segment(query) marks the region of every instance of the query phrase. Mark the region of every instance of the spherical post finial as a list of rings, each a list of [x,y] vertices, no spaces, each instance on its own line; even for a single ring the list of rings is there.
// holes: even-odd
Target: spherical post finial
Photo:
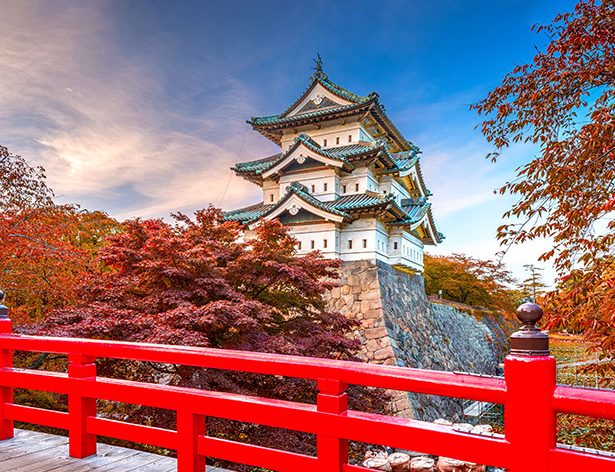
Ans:
[[[538,305],[532,302],[528,302],[521,305],[517,308],[516,313],[518,319],[525,325],[529,325],[533,326],[542,318],[543,314],[542,308]]]
[[[516,355],[545,356],[549,356],[549,336],[541,331],[535,324],[543,317],[543,311],[541,307],[534,303],[524,303],[518,307],[516,313],[517,317],[523,324],[521,329],[512,334],[510,338],[510,353]]]

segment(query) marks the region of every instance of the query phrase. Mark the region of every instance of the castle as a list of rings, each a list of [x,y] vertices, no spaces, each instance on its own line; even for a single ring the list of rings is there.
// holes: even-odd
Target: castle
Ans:
[[[431,194],[425,184],[420,168],[418,148],[403,137],[386,113],[375,92],[365,96],[356,95],[329,80],[319,56],[308,88],[287,110],[278,115],[253,118],[247,122],[261,134],[281,147],[280,153],[254,161],[236,163],[232,170],[238,175],[260,186],[263,192],[263,201],[247,207],[227,212],[224,218],[246,224],[246,239],[260,220],[277,219],[289,227],[298,241],[297,250],[299,254],[319,249],[324,256],[348,261],[379,260],[394,266],[423,272],[423,245],[434,245],[442,241],[443,235],[437,230],[428,199]]]

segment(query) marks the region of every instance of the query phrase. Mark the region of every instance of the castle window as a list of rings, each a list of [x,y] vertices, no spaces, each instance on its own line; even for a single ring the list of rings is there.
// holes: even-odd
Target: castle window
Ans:
[[[342,187],[342,193],[344,193],[344,195],[347,191],[347,187],[348,186],[344,185]]]
[[[326,147],[327,145],[327,139],[324,139],[323,142],[323,147]]]
[[[302,249],[302,244],[300,240],[297,244],[297,249],[300,250]]]
[[[355,191],[358,192],[359,190],[359,183],[355,183]]]
[[[352,240],[349,240],[348,243],[348,249],[351,250],[352,250]]]
[[[352,135],[348,135],[348,141],[349,143],[352,142]]]
[[[340,138],[338,137],[336,137],[336,144],[339,144],[340,140]]]
[[[273,202],[274,200],[274,194],[270,194],[270,201]]]
[[[323,185],[323,189],[326,193],[328,186],[328,185],[329,184],[325,183]]]
[[[367,240],[365,239],[363,239],[363,248],[367,248]]]
[[[311,185],[311,192],[314,193],[315,191],[315,185]]]
[[[323,248],[327,248],[328,244],[328,240],[326,239],[324,239],[323,242]]]
[[[398,243],[396,242],[394,242],[394,250],[397,250],[398,248]]]
[[[310,248],[313,249],[315,248],[315,241],[313,240],[311,240],[310,244]]]

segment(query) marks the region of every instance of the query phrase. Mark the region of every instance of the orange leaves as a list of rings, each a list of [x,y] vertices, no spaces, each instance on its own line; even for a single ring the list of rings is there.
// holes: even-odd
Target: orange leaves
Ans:
[[[615,196],[614,196],[604,204],[602,208],[605,212],[615,211]]]
[[[6,211],[0,215],[0,245],[4,248],[0,253],[1,286],[10,294],[12,306],[16,308],[22,322],[40,319],[48,309],[76,302],[79,286],[88,275],[98,271],[98,266],[93,259],[106,236],[117,231],[119,227],[118,223],[100,212],[87,212],[71,206],[58,206],[52,205],[44,208],[33,208],[16,211]]]
[[[435,295],[441,290],[444,298],[453,301],[475,306],[480,306],[494,310],[502,310],[510,312],[516,309],[517,299],[509,287],[514,281],[510,272],[502,265],[495,261],[475,259],[461,254],[454,254],[450,256],[436,256],[425,253],[425,287],[428,294]]]
[[[568,323],[576,326],[580,319],[576,314],[612,306],[602,289],[612,283],[605,276],[603,261],[614,253],[615,225],[608,217],[615,209],[613,189],[615,182],[615,27],[615,2],[578,1],[574,11],[558,15],[551,24],[533,28],[538,32],[547,32],[551,40],[545,51],[539,51],[531,62],[514,68],[486,98],[472,107],[484,118],[481,129],[487,141],[494,144],[496,154],[512,142],[526,141],[538,145],[538,154],[525,166],[517,170],[517,179],[498,190],[519,197],[518,202],[503,216],[514,219],[514,224],[502,225],[496,235],[505,246],[542,237],[551,237],[556,245],[541,256],[541,261],[552,260],[561,276],[577,269],[587,275],[568,278],[566,282],[574,296],[565,298],[557,297],[560,313],[566,307]],[[600,322],[583,326],[587,333],[602,336],[603,346],[615,344],[615,329],[600,331]],[[595,309],[593,300],[600,300],[600,305]]]

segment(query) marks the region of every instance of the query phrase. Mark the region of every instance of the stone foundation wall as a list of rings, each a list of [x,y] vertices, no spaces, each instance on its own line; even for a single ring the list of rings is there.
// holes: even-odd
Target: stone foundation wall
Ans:
[[[422,276],[402,272],[381,261],[356,261],[341,263],[341,285],[331,290],[329,303],[332,308],[358,321],[361,326],[354,332],[362,344],[360,355],[364,361],[375,363],[439,370],[471,372],[481,374],[495,374],[507,342],[506,324],[502,318],[496,315],[488,315],[478,318],[449,306],[430,303],[426,296]],[[461,400],[391,391],[393,398],[390,412],[398,416],[411,417],[423,420],[432,420],[442,417],[460,420],[462,412]]]

